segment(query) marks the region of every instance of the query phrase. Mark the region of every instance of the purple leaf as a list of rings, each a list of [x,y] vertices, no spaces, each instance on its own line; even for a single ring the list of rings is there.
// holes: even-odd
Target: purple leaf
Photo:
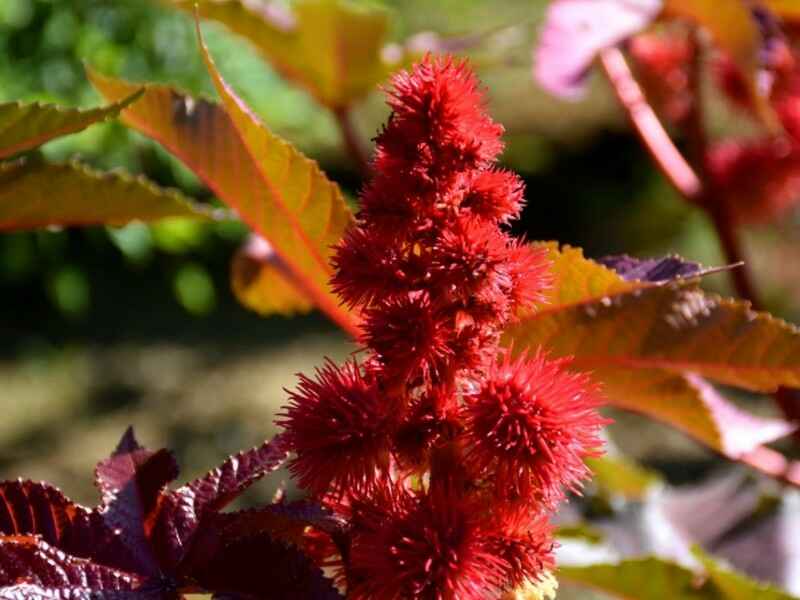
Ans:
[[[142,583],[137,575],[121,571],[95,563],[90,560],[70,556],[51,546],[39,538],[31,536],[0,536],[0,586],[9,586],[23,582],[48,588],[88,587],[94,590],[133,590]]]
[[[118,537],[109,528],[101,515],[71,501],[58,489],[48,484],[28,481],[9,481],[0,483],[0,535],[36,535],[49,544],[73,556],[92,559],[112,567],[133,571],[137,570],[139,563],[133,559]]]
[[[228,543],[214,553],[209,563],[192,573],[198,582],[207,589],[215,590],[218,598],[281,598],[296,600],[344,600],[333,584],[312,561],[297,549],[271,539],[266,534],[241,539]]]
[[[717,272],[719,269],[707,269],[698,263],[685,260],[678,256],[668,256],[657,258],[640,259],[625,255],[612,255],[594,259],[599,263],[613,270],[627,281],[643,281],[657,283],[671,281],[678,278],[688,278],[700,276],[712,272]]]
[[[96,469],[96,482],[102,494],[102,503],[98,510],[111,530],[117,532],[138,562],[140,572],[152,574],[159,572],[157,567],[148,538],[159,509],[165,486],[177,476],[178,468],[173,455],[165,449],[154,452],[141,447],[136,440],[133,431],[129,427],[111,457],[99,463]]]
[[[288,451],[279,435],[271,440],[250,450],[242,452],[230,457],[221,465],[204,476],[185,485],[167,495],[164,499],[155,533],[155,544],[162,564],[175,568],[188,552],[192,539],[204,517],[220,510],[266,474],[279,468],[288,457]]]
[[[534,51],[534,78],[544,88],[553,94],[566,99],[577,99],[582,94],[587,73],[596,55],[603,49],[617,44],[646,27],[658,14],[662,7],[662,0],[555,0],[548,7],[544,24],[537,46]]]

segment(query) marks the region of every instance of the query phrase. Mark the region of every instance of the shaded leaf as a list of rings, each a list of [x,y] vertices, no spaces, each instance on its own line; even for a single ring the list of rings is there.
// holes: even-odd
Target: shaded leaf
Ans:
[[[63,107],[50,104],[12,102],[0,105],[0,159],[6,158],[23,151],[34,148],[52,139],[80,131],[93,124],[117,116],[122,109],[136,100],[141,93],[136,91],[126,97],[107,106],[86,110]]]
[[[298,550],[262,535],[242,538],[232,542],[215,552],[209,564],[195,572],[195,578],[207,589],[212,589],[224,597],[234,597],[238,594],[255,598],[291,598],[321,600],[344,600],[342,596],[334,586],[310,560]]]
[[[239,101],[216,73],[208,59],[218,89],[225,99],[225,109],[217,104],[184,96],[165,86],[147,86],[142,99],[121,114],[124,122],[157,141],[178,157],[208,185],[222,201],[234,208],[245,222],[270,243],[276,254],[292,273],[310,299],[346,330],[356,333],[352,320],[329,289],[331,247],[340,239],[344,230],[352,221],[352,216],[337,186],[326,178],[317,165],[265,128]],[[114,99],[126,96],[135,85],[89,73],[90,79],[106,98]],[[231,118],[224,110],[231,110]]]
[[[277,3],[259,4],[237,0],[163,0],[191,14],[197,6],[200,16],[220,22],[236,33],[248,39],[256,48],[283,76],[296,82],[307,89],[319,102],[334,109],[346,107],[375,90],[377,85],[385,79],[393,67],[381,58],[389,26],[388,15],[384,10],[359,6],[343,0],[302,0],[291,5],[291,11],[280,9]]]
[[[102,494],[101,515],[112,530],[117,531],[125,544],[140,562],[142,572],[155,574],[158,570],[148,538],[157,518],[164,489],[178,475],[178,467],[172,454],[164,449],[154,452],[141,447],[136,440],[133,431],[130,427],[125,433],[111,457],[99,463],[96,470],[96,482]]]
[[[174,567],[185,557],[202,522],[203,518],[222,509],[263,476],[279,468],[288,457],[288,452],[279,435],[259,446],[230,457],[219,467],[199,478],[171,492],[164,498],[155,534],[156,538],[155,544],[162,563]]]
[[[281,502],[259,508],[227,513],[218,514],[209,526],[217,530],[220,536],[230,540],[253,535],[257,533],[264,533],[274,540],[297,546],[302,547],[304,533],[309,526],[332,535],[343,531],[345,522],[317,503],[303,500],[289,503]]]
[[[313,304],[303,292],[301,287],[292,281],[292,273],[274,252],[267,241],[255,235],[251,235],[249,239],[238,249],[232,261],[231,270],[231,286],[238,300],[247,307],[263,315],[278,314],[288,316],[307,313],[313,308]]]
[[[534,78],[544,88],[552,94],[568,99],[576,99],[581,96],[588,71],[598,53],[603,49],[617,44],[648,26],[658,15],[662,7],[662,0],[554,0],[548,7],[543,27],[534,54]]]
[[[86,559],[72,557],[54,548],[39,538],[28,536],[0,536],[0,585],[9,586],[23,582],[48,588],[71,587],[87,587],[98,590],[131,590],[138,586],[141,582],[138,576],[98,564]]]
[[[747,83],[753,103],[764,123],[777,128],[777,122],[764,94],[760,91],[758,86],[759,54],[762,42],[762,37],[750,7],[747,2],[720,2],[716,0],[664,0],[664,14],[668,17],[689,18],[708,30],[717,46],[731,57]]]
[[[160,188],[142,177],[133,177],[120,171],[102,173],[75,162],[68,164],[50,164],[33,160],[22,159],[0,165],[0,231],[37,228],[55,225],[60,226],[105,224],[122,225],[138,220],[148,221],[171,217],[210,218],[210,213],[192,202],[177,191]]]

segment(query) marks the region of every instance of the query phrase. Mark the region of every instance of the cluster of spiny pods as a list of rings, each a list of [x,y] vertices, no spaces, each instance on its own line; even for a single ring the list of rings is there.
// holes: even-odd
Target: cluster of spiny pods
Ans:
[[[448,58],[426,58],[410,71],[395,76],[389,98],[391,118],[378,137],[372,179],[363,192],[357,223],[335,249],[333,286],[343,301],[363,315],[363,361],[326,365],[312,378],[303,376],[279,422],[294,456],[290,469],[302,488],[347,520],[346,540],[329,543],[315,538],[313,554],[326,565],[334,567],[350,599],[401,599],[472,600],[493,598],[546,577],[554,565],[554,544],[548,517],[568,491],[577,490],[589,473],[583,459],[600,452],[600,393],[586,376],[567,371],[568,363],[535,351],[514,356],[500,346],[501,332],[520,310],[533,310],[552,280],[546,251],[511,238],[506,228],[523,207],[523,184],[516,175],[493,166],[502,146],[502,127],[487,116],[482,93],[468,66]]]

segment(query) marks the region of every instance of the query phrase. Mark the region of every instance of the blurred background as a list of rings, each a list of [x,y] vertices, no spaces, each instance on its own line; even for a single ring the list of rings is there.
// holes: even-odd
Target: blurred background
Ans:
[[[231,223],[201,224],[175,220],[158,224],[0,235],[0,478],[48,479],[82,502],[93,503],[92,467],[113,448],[126,425],[134,425],[143,444],[174,448],[186,478],[200,473],[236,450],[256,444],[274,433],[273,418],[300,371],[309,372],[327,356],[339,361],[355,348],[321,316],[262,318],[239,305],[229,289],[229,263],[246,231]],[[544,8],[544,0],[442,0],[390,0],[369,3],[391,11],[393,40],[468,39],[473,62],[488,90],[491,114],[507,128],[504,163],[525,177],[529,204],[516,230],[530,239],[551,239],[583,247],[589,257],[623,252],[642,257],[675,253],[711,266],[723,263],[714,234],[702,212],[685,205],[653,168],[603,81],[595,77],[588,98],[576,104],[557,101],[536,87],[531,78],[531,49]],[[191,20],[186,14],[143,0],[0,0],[0,101],[40,100],[79,107],[102,103],[85,78],[83,64],[129,80],[169,82],[194,94],[214,95],[199,55]],[[222,72],[269,126],[313,158],[354,198],[361,181],[343,146],[333,116],[297,87],[283,80],[241,39],[215,24],[204,24],[204,32]],[[98,168],[122,168],[206,200],[210,193],[179,163],[157,145],[112,122],[46,145],[43,154],[56,161],[75,156]],[[772,312],[791,320],[800,321],[800,261],[792,258],[800,233],[800,217],[796,214],[775,225],[747,229],[745,241],[755,274]],[[617,414],[610,433],[621,449],[677,483],[696,481],[719,466],[716,458],[680,434],[634,416]],[[366,142],[388,115],[378,92],[357,107],[354,124]],[[712,126],[721,132],[737,125],[720,105]],[[730,294],[725,274],[710,277],[704,284]],[[767,415],[772,409],[763,402],[747,408]],[[268,496],[276,481],[258,488],[255,495]]]

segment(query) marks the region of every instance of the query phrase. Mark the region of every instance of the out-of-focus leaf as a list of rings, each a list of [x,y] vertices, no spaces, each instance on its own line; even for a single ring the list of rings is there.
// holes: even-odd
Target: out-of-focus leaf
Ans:
[[[55,226],[90,225],[100,224],[122,225],[135,221],[151,221],[169,217],[210,218],[211,213],[194,204],[177,191],[160,188],[142,177],[133,177],[119,171],[102,173],[75,162],[68,164],[49,164],[34,160],[22,159],[0,164],[0,231],[5,231]]]
[[[6,158],[20,152],[34,148],[52,139],[80,131],[93,124],[117,116],[122,109],[136,100],[141,93],[137,91],[127,97],[103,107],[86,110],[36,103],[27,104],[15,102],[0,104],[0,159]]]
[[[231,285],[236,296],[242,304],[263,315],[278,314],[287,316],[308,313],[314,306],[308,298],[292,280],[292,273],[274,252],[268,242],[259,236],[251,235],[235,254],[231,266]]]
[[[689,570],[675,563],[655,558],[641,558],[621,561],[615,564],[593,564],[582,566],[559,565],[558,574],[561,579],[580,584],[626,600],[722,600],[713,587],[703,583],[702,579]]]
[[[615,45],[643,29],[655,19],[662,7],[662,0],[554,0],[548,7],[543,27],[534,55],[534,78],[548,91],[563,98],[576,99],[581,96],[588,70],[598,53],[605,48]]]
[[[590,458],[585,459],[593,474],[593,484],[606,494],[618,494],[629,499],[642,499],[653,486],[659,483],[661,479],[657,473],[646,469],[632,461],[620,456],[607,455],[599,458]]]
[[[733,406],[697,376],[686,377],[689,372],[752,390],[772,391],[779,385],[797,385],[800,380],[800,334],[797,329],[766,314],[752,312],[745,303],[723,299],[703,293],[692,280],[679,280],[675,283],[627,281],[612,270],[582,257],[579,251],[568,248],[560,252],[550,244],[556,281],[545,303],[508,328],[505,339],[518,351],[541,345],[556,356],[574,356],[573,367],[590,371],[602,385],[611,404],[648,415],[677,427],[728,456],[737,458],[759,445],[787,434],[792,428],[783,421],[754,418]]]
[[[159,142],[181,159],[211,188],[222,201],[234,208],[245,223],[266,239],[313,303],[349,332],[356,333],[352,316],[345,312],[329,288],[331,270],[329,259],[333,247],[353,218],[337,186],[325,177],[317,165],[268,130],[241,102],[224,82],[208,60],[208,64],[220,93],[225,100],[225,106],[180,95],[168,87],[147,85],[142,99],[121,113],[124,122]],[[89,73],[94,85],[109,99],[125,97],[135,85]]]
[[[670,17],[690,18],[709,31],[716,45],[731,57],[747,83],[754,104],[763,122],[771,127],[777,127],[777,120],[770,107],[765,96],[759,89],[758,83],[759,57],[762,41],[762,37],[748,2],[738,1],[720,2],[716,0],[664,0],[664,16]]]
[[[719,590],[724,600],[791,600],[795,597],[768,584],[761,583],[753,580],[740,573],[734,571],[721,564],[708,555],[696,548],[694,552],[706,571],[710,580]]]
[[[52,587],[47,588],[36,585],[22,584],[0,588],[0,600],[177,600],[177,596],[173,593],[149,589],[125,590],[99,590],[80,586],[60,587],[56,588]]]
[[[275,2],[261,4],[239,0],[162,0],[192,14],[196,7],[201,17],[221,22],[234,32],[248,39],[269,62],[285,77],[302,85],[321,103],[334,109],[347,107],[372,91],[385,79],[393,67],[383,60],[382,55],[389,25],[387,12],[379,9],[362,7],[344,0],[303,0],[293,3],[290,12]]]
[[[624,560],[614,564],[596,564],[584,566],[559,566],[559,578],[580,584],[626,600],[743,600],[792,600],[794,597],[773,587],[756,582],[743,575],[723,568],[712,559],[696,550],[705,572],[697,573],[675,563],[653,557]]]
[[[800,4],[795,0],[763,0],[763,4],[780,16],[787,19],[800,19]]]

